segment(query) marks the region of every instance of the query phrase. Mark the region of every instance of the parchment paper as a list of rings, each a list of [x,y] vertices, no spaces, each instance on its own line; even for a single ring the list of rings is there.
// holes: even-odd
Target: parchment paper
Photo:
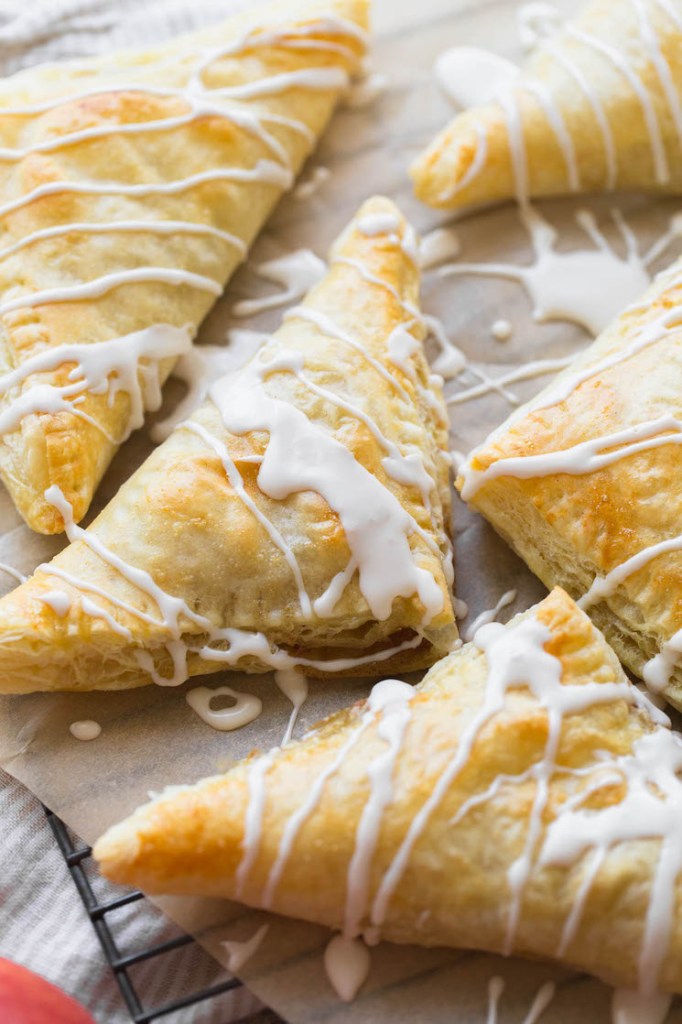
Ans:
[[[268,676],[246,678],[234,674],[207,676],[208,685],[228,684],[258,694],[264,701],[263,716],[241,731],[225,734],[212,731],[186,706],[185,691],[197,681],[176,689],[150,687],[125,693],[33,695],[0,699],[0,762],[89,842],[165,785],[192,782],[222,769],[255,748],[267,749],[280,741],[291,707]],[[472,953],[384,945],[373,951],[371,976],[354,1004],[340,1005],[326,980],[320,956],[330,934],[325,930],[216,901],[169,899],[159,903],[224,963],[221,939],[247,939],[266,918],[272,926],[260,950],[243,971],[252,990],[293,1024],[416,1024],[476,1024],[486,1019],[488,978],[503,974],[508,984],[501,1005],[502,1021],[522,1020],[539,985],[555,978],[560,991],[541,1019],[548,1024],[608,1021],[609,991],[597,982],[551,966]],[[340,111],[311,164],[332,167],[333,175],[311,199],[285,199],[252,253],[252,263],[307,245],[322,256],[363,199],[377,191],[393,196],[422,233],[446,220],[413,200],[405,169],[410,160],[451,114],[430,73],[435,56],[449,45],[466,44],[488,47],[517,60],[521,58],[514,28],[515,2],[422,0],[417,4],[376,0],[376,67],[390,77],[390,92],[372,108]],[[425,310],[441,317],[463,351],[495,374],[525,361],[572,352],[589,341],[583,331],[564,323],[534,324],[525,292],[514,282],[469,277],[445,280],[427,272],[422,292]],[[502,592],[515,587],[519,596],[504,618],[540,599],[545,589],[482,521],[455,500],[456,591],[471,607],[470,617],[495,604]],[[464,217],[458,227],[465,261],[530,261],[530,245],[513,208],[507,206]],[[61,548],[64,540],[39,537],[23,526],[4,492],[0,496],[0,558],[26,572]],[[453,408],[453,447],[466,452],[506,416],[510,406],[494,394]],[[368,693],[369,681],[313,682],[297,728],[298,736],[322,716]],[[201,343],[224,344],[226,328],[234,325],[229,312],[234,299],[262,293],[265,287],[247,266],[240,271],[200,332]],[[643,246],[660,234],[676,204],[621,197],[618,201]],[[137,433],[118,456],[100,488],[91,519],[151,449],[146,428]],[[573,222],[574,201],[556,201],[539,206],[549,220],[562,228],[562,247],[588,244]],[[68,724],[89,717],[104,727],[98,741],[84,745],[70,737]],[[595,212],[620,252],[623,248],[607,218],[612,199],[580,201]],[[502,344],[491,339],[490,326],[500,316],[514,323],[514,337]],[[248,327],[274,329],[281,311],[253,318]],[[527,398],[547,381],[547,377],[514,387],[520,398]],[[181,385],[170,383],[162,416],[182,394]],[[566,14],[574,5],[565,0],[557,5]],[[669,1019],[682,1022],[682,1006]],[[623,306],[636,297],[623,294]]]

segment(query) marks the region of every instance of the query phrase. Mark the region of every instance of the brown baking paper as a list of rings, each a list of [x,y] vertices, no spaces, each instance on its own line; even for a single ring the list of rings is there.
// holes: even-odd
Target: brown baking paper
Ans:
[[[219,734],[206,725],[188,707],[184,694],[196,681],[174,689],[154,687],[116,693],[34,695],[0,698],[0,764],[24,783],[88,842],[166,785],[190,783],[221,770],[256,748],[268,749],[281,740],[291,707],[268,675],[257,677],[218,673],[200,682],[246,690],[263,698],[263,715],[241,731]],[[608,1021],[610,991],[600,983],[552,966],[473,953],[382,945],[373,950],[370,977],[353,1005],[339,1004],[325,977],[321,955],[330,936],[326,930],[218,901],[166,899],[157,902],[226,965],[222,939],[248,939],[265,919],[271,923],[264,942],[242,973],[252,990],[286,1019],[297,1024],[480,1024],[487,1019],[487,985],[495,973],[507,979],[500,1007],[503,1021],[522,1021],[540,984],[554,979],[559,991],[542,1017],[543,1024]],[[479,45],[521,60],[514,24],[516,3],[456,0],[376,0],[379,35],[375,64],[391,81],[388,94],[366,110],[341,109],[311,164],[332,168],[332,176],[311,199],[285,199],[252,253],[252,264],[306,246],[324,256],[335,237],[367,195],[380,191],[394,198],[422,233],[447,220],[413,200],[406,165],[452,113],[430,74],[434,59],[444,48],[457,44]],[[460,348],[494,375],[529,360],[564,355],[587,343],[586,333],[566,323],[535,324],[524,290],[514,282],[472,277],[443,279],[428,271],[422,288],[425,311],[440,316]],[[503,612],[503,619],[543,597],[544,588],[481,519],[455,500],[456,590],[475,614],[494,605],[504,590],[517,589],[517,600]],[[511,205],[461,217],[457,227],[464,261],[528,262],[532,257],[528,239]],[[33,535],[21,522],[5,493],[0,494],[0,559],[27,573],[59,550],[64,540]],[[452,447],[466,452],[506,416],[510,407],[498,394],[453,407]],[[300,735],[321,717],[368,694],[369,680],[313,682],[295,733]],[[574,223],[573,213],[580,204],[594,211],[619,252],[624,248],[608,217],[612,199],[545,202],[539,208],[561,231],[561,247],[590,245]],[[234,299],[262,293],[265,287],[247,266],[240,271],[202,329],[200,342],[223,344],[227,327],[242,325],[229,317]],[[644,248],[663,231],[674,205],[625,196],[618,201]],[[91,519],[152,448],[145,427],[124,446],[101,485]],[[71,721],[93,718],[102,724],[102,735],[93,743],[79,743],[68,733]],[[502,316],[514,325],[513,338],[501,344],[492,339],[489,326]],[[514,387],[519,398],[528,398],[550,378],[539,378]],[[274,329],[280,311],[251,319],[248,327]],[[182,396],[182,386],[170,382],[162,415]],[[448,393],[475,381],[468,377],[447,385]],[[681,1006],[669,1018],[682,1023]],[[623,307],[637,296],[623,294]]]

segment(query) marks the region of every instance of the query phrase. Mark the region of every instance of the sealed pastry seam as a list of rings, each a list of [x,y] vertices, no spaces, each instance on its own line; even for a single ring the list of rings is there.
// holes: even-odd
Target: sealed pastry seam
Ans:
[[[414,233],[390,201],[378,198],[367,202],[333,248],[328,274],[244,368],[214,382],[205,403],[148,458],[87,531],[76,526],[68,500],[57,486],[46,490],[45,498],[64,519],[71,545],[0,602],[0,685],[7,693],[44,689],[117,689],[153,682],[173,686],[191,675],[233,666],[253,671],[300,666],[310,674],[381,673],[387,665],[406,669],[430,664],[454,645],[457,635],[453,611],[447,423],[440,381],[431,375],[422,350],[424,327],[418,305],[419,278]]]
[[[468,644],[436,665],[416,689],[391,679],[376,685],[368,700],[323,722],[301,741],[247,760],[227,773],[187,787],[172,788],[108,832],[94,848],[106,876],[150,891],[231,898],[342,930],[346,937],[471,948],[551,959],[585,970],[611,983],[646,992],[679,990],[681,943],[679,889],[682,864],[679,836],[682,748],[667,719],[626,678],[616,657],[592,623],[558,588],[540,604],[507,625],[489,624]]]
[[[282,192],[289,187],[323,129],[365,50],[368,5],[362,0],[288,0],[155,49],[22,73],[0,86],[0,430],[0,474],[28,525],[42,532],[60,532],[64,523],[42,495],[52,485],[60,487],[79,521],[118,445],[143,422],[145,411],[160,405],[160,389],[177,358],[188,350],[198,326],[245,253]]]

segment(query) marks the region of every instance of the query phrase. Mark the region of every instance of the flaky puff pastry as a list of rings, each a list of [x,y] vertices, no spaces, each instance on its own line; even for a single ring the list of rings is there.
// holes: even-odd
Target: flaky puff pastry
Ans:
[[[424,329],[418,308],[419,282],[414,233],[390,201],[378,197],[367,202],[333,248],[328,274],[246,367],[221,379],[188,423],[179,426],[127,482],[87,531],[68,530],[73,543],[0,602],[0,691],[9,692],[57,689],[117,689],[173,680],[230,666],[256,671],[286,666],[288,657],[315,675],[383,673],[386,665],[403,669],[431,664],[450,649],[457,636],[451,596],[449,464],[446,415],[439,378],[431,377],[422,348]]]
[[[99,480],[120,443],[141,420],[140,410],[132,419],[131,393],[139,379],[147,407],[160,404],[159,389],[275,204],[312,149],[363,52],[367,0],[288,0],[246,13],[154,49],[119,54],[75,64],[30,70],[0,84],[0,372],[14,375],[0,379],[0,474],[22,516],[32,528],[45,534],[63,531],[62,517],[42,497],[49,485],[58,485],[72,505],[76,522],[85,514]],[[80,389],[70,387],[87,376],[73,347],[106,343],[117,348]]]
[[[682,262],[678,261],[665,275],[661,275],[637,304],[627,309],[604,333],[539,395],[515,413],[466,459],[456,483],[464,498],[485,516],[547,586],[560,585],[582,603],[624,662],[654,688],[663,690],[672,703],[682,706],[682,665],[677,664],[682,641],[682,538],[679,521],[682,493]]]
[[[597,629],[562,590],[505,626],[486,626],[472,642],[437,664],[410,694],[395,693],[372,712],[379,686],[368,701],[328,718],[302,740],[193,786],[173,788],[110,829],[96,844],[94,854],[107,878],[155,893],[236,898],[249,905],[394,942],[461,947],[555,959],[629,988],[650,983],[664,990],[681,990],[682,924],[680,880],[663,882],[670,919],[656,921],[654,943],[645,934],[645,919],[659,871],[659,854],[673,833],[661,820],[680,814],[682,784],[664,779],[663,766],[682,759],[682,744],[651,716],[661,715],[647,706]],[[659,750],[661,790],[649,790],[633,822],[633,810],[652,745]],[[641,969],[642,949],[651,960]],[[650,810],[661,816],[651,825]]]
[[[682,187],[682,4],[677,0],[661,3],[650,0],[591,0],[577,16],[540,42],[523,67],[518,81],[497,101],[463,111],[436,138],[410,170],[418,197],[432,206],[447,208],[517,197],[540,196],[618,188],[678,194]]]

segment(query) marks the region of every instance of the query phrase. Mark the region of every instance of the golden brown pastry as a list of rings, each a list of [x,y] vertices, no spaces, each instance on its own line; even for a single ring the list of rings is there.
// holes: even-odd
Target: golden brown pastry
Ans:
[[[0,84],[0,474],[22,516],[33,529],[49,534],[63,530],[62,517],[42,497],[49,485],[59,486],[73,507],[76,522],[85,514],[101,477],[121,441],[143,421],[144,411],[160,404],[160,388],[178,356],[189,349],[196,330],[277,201],[313,147],[364,50],[367,0],[289,0],[239,15],[226,22],[151,50],[123,53],[73,64],[32,69]]]
[[[135,473],[86,532],[71,523],[68,502],[56,486],[45,497],[65,517],[71,545],[0,602],[0,692],[57,689],[120,689],[156,682],[173,685],[191,675],[232,666],[255,671],[299,665],[312,675],[383,673],[386,667],[405,669],[431,664],[451,648],[457,636],[451,597],[450,505],[447,424],[440,379],[430,376],[422,345],[424,326],[417,306],[419,283],[414,233],[390,201],[380,198],[367,202],[335,245],[328,274],[245,367],[214,382],[205,403]]]
[[[682,482],[682,260],[660,277],[638,303],[628,309],[544,391],[513,415],[467,458],[457,482],[463,497],[491,523],[548,586],[560,584],[585,607],[626,665],[677,704],[682,706],[682,665],[678,665],[682,643],[682,532],[680,514]]]
[[[500,100],[463,111],[442,131],[415,163],[411,171],[418,197],[432,206],[448,208],[497,200],[619,188],[678,194],[682,189],[682,4],[677,0],[590,0],[577,17],[540,42],[524,66],[517,82],[502,91]]]
[[[682,991],[681,845],[680,840],[682,741],[663,724],[667,721],[629,681],[600,633],[562,590],[558,590],[506,626],[484,626],[473,641],[434,666],[416,689],[394,680],[375,685],[369,700],[327,719],[302,741],[241,763],[226,774],[166,792],[103,835],[93,851],[106,877],[153,892],[236,898],[247,904],[342,929],[346,937],[471,948],[553,959],[583,969],[615,985],[668,992]]]

